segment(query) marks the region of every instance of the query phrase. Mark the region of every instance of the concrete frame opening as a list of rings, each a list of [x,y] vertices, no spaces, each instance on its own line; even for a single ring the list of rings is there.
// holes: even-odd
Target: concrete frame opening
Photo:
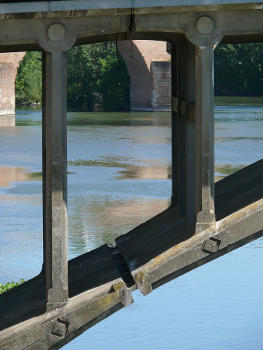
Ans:
[[[15,85],[18,68],[25,56],[25,52],[0,53],[0,113],[5,112],[9,113],[0,115],[1,151],[0,178],[1,195],[0,199],[1,213],[1,237],[3,241],[0,261],[1,267],[7,276],[0,283],[4,284],[13,281],[28,280],[40,273],[43,261],[43,220],[42,189],[42,137],[41,124],[42,120],[41,111],[25,110],[17,112],[15,102]],[[16,122],[16,114],[20,115]],[[32,132],[33,127],[37,132]]]
[[[171,188],[171,64],[166,41],[142,40],[113,42],[114,50],[118,48],[117,57],[117,64],[121,65],[123,60],[128,70],[131,87],[130,95],[132,112],[118,112],[118,105],[115,113],[102,113],[99,105],[95,106],[96,113],[82,112],[82,116],[75,111],[68,112],[68,171],[74,174],[68,176],[69,241],[69,247],[75,247],[77,239],[82,241],[81,249],[71,249],[70,258],[74,257],[106,244],[114,245],[114,239],[162,212],[170,206]],[[138,183],[143,184],[146,180],[150,182],[153,189],[160,183],[165,187],[165,194],[158,198],[157,194],[147,195],[148,187],[143,190],[143,185],[139,197],[134,194],[133,184],[138,187]],[[83,189],[78,200],[77,208],[73,199],[76,195],[75,172],[78,176]],[[104,131],[103,139],[98,139],[98,150],[96,153],[96,143],[92,134],[95,126]],[[153,144],[155,152],[144,161],[145,146]],[[81,141],[73,142],[72,130],[78,130],[82,129]],[[92,188],[99,193],[104,185],[104,193],[100,193],[100,202],[90,193]],[[109,173],[104,179],[94,175],[96,169],[101,169],[101,173]],[[106,140],[112,136],[112,143],[106,146]],[[96,177],[100,178],[105,184],[95,181]],[[87,172],[83,184],[81,178]],[[160,148],[155,147],[160,139]],[[139,145],[133,145],[136,138]],[[102,105],[104,96],[102,95],[100,101]],[[105,144],[104,150],[100,144]],[[77,151],[81,145],[82,151]],[[89,79],[88,75],[82,78]],[[80,157],[75,158],[78,152]],[[143,90],[145,95],[140,95]],[[134,105],[139,101],[140,105]],[[90,144],[87,142],[91,138]]]

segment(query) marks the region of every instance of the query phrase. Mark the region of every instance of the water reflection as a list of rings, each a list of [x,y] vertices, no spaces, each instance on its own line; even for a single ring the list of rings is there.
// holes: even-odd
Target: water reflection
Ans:
[[[76,256],[84,252],[89,251],[103,244],[112,243],[119,235],[123,234],[159,213],[167,208],[169,204],[168,200],[161,199],[157,200],[138,199],[136,198],[128,200],[118,199],[113,199],[108,196],[93,196],[88,197],[80,196],[74,200],[76,204],[70,209],[69,230],[69,239],[70,257]]]
[[[112,126],[170,126],[170,113],[164,112],[124,112],[115,113],[87,112],[69,112],[68,115],[68,125],[80,125],[101,126],[99,125],[107,126],[105,125]]]
[[[170,113],[74,113],[69,113],[68,144],[69,174],[68,181],[69,229],[69,258],[78,255],[110,241],[167,208],[171,192],[170,123]],[[154,348],[170,349],[172,344],[175,349],[194,349],[197,343],[202,349],[253,349],[258,348],[262,331],[262,300],[258,282],[262,272],[258,252],[262,247],[263,240],[258,240],[248,245],[190,273],[155,291],[146,298],[138,297],[137,303],[130,306],[133,310],[123,310],[66,346],[67,349],[122,349],[124,342],[127,349]],[[0,129],[1,166],[0,171],[0,283],[10,280],[27,279],[40,272],[42,261],[42,217],[41,166],[41,110],[23,111],[17,113],[17,128]],[[215,142],[216,176],[221,178],[261,158],[263,139],[262,107],[252,105],[248,107],[226,105],[215,107]],[[196,327],[188,327],[193,319],[201,320]],[[120,332],[115,332],[122,327],[123,338],[120,342]],[[123,329],[123,324],[128,322],[129,326]],[[174,324],[179,325],[176,334]],[[148,338],[143,341],[142,335]]]
[[[95,160],[82,160],[68,161],[68,165],[73,166],[80,166],[99,167],[120,168],[122,169],[115,172],[119,175],[114,177],[116,179],[165,179],[171,178],[171,165],[167,165],[161,160],[155,160],[153,165],[153,160],[141,160],[129,157],[120,157],[106,156],[102,156]],[[143,163],[146,165],[138,165],[138,163]],[[133,163],[130,162],[133,161]]]
[[[170,144],[171,138],[170,113],[133,112],[129,113],[87,113],[69,112],[68,117],[68,198],[69,220],[69,256],[72,257],[83,253],[109,241],[124,233],[167,208],[171,193],[171,159]],[[11,256],[2,248],[1,253],[1,276],[5,270],[4,276],[30,277],[28,266],[36,265],[36,256],[42,255],[42,213],[41,162],[41,109],[17,111],[17,128],[0,131],[0,145],[1,149],[0,176],[1,242],[7,242],[8,248],[13,245],[9,238],[16,235],[35,242],[35,259],[26,247],[21,246],[11,250],[14,261],[22,257],[27,268],[17,272],[15,264],[7,264]],[[262,107],[254,104],[248,106],[226,105],[222,104],[215,107],[215,138],[216,181],[262,157],[263,129],[263,118]]]
[[[0,167],[0,187],[9,188],[11,185],[11,183],[19,181],[25,181],[29,178],[28,177],[25,173],[25,169],[18,167]]]

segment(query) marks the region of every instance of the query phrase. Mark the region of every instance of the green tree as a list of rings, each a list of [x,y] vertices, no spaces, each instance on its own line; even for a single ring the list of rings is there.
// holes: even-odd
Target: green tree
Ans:
[[[21,105],[22,104],[40,103],[42,95],[42,73],[41,52],[31,51],[32,52],[27,52],[20,64],[17,74],[16,82],[15,86],[16,96],[16,103]]]
[[[68,107],[80,110],[93,110],[99,107],[106,111],[128,110],[130,102],[129,97],[130,83],[128,73],[124,62],[121,56],[117,52],[116,46],[114,42],[99,43],[74,47],[67,54],[67,73],[68,81],[67,85],[68,93]],[[215,51],[215,95],[220,96],[263,96],[263,64],[262,60],[263,54],[263,44],[226,44],[219,45]],[[41,101],[42,86],[41,56],[41,52],[27,52],[19,67],[16,82],[16,100],[17,104],[24,104],[37,103]]]
[[[215,51],[215,95],[220,96],[224,95],[227,96],[263,96],[263,64],[262,60],[263,54],[263,44],[251,44],[226,44],[218,46]]]
[[[105,111],[114,110],[129,110],[129,76],[124,61],[118,55],[115,43],[111,42],[103,42],[94,44],[78,46],[71,49],[67,54],[68,86],[68,104],[69,108],[75,108],[85,110],[93,110],[95,106],[101,105]]]

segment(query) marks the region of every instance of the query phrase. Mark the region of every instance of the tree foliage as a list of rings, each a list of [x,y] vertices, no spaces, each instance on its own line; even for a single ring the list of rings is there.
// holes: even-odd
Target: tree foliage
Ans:
[[[37,103],[41,102],[42,92],[42,71],[41,52],[31,51],[32,52],[27,52],[20,64],[18,69],[15,88],[16,98],[16,104],[26,104]]]
[[[69,107],[85,110],[93,110],[100,105],[105,111],[114,110],[129,110],[129,76],[124,61],[117,53],[115,43],[111,42],[93,44],[78,46],[73,48],[69,51],[67,56],[68,82],[68,103]]]
[[[227,44],[223,45],[219,45],[215,51],[215,96],[263,96],[263,63],[262,59],[263,55],[263,44]]]
[[[12,289],[17,286],[24,283],[25,282],[24,279],[20,279],[20,281],[18,282],[13,282],[15,281],[5,283],[4,285],[0,283],[0,294],[4,293],[11,289]]]
[[[107,42],[87,45],[83,45],[72,48],[67,55],[67,73],[68,107],[80,110],[100,110],[109,111],[128,110],[130,102],[129,99],[129,94],[130,85],[128,73],[124,62],[121,56],[117,52],[116,46],[114,42]],[[228,44],[218,46],[215,52],[215,96],[259,96],[263,95],[263,64],[262,60],[263,54],[263,44]],[[17,104],[26,104],[37,103],[41,101],[41,81],[42,77],[41,66],[41,52],[27,52],[19,67],[16,82],[16,100]]]

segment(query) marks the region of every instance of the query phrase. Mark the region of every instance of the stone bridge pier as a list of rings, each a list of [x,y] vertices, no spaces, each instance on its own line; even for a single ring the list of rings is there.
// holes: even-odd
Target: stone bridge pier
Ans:
[[[165,41],[145,40],[126,40],[118,42],[118,48],[125,62],[130,78],[130,110],[171,110],[171,57],[167,50],[167,45]]]
[[[0,53],[0,126],[15,126],[15,81],[17,73],[17,70],[19,66],[19,62],[21,61],[25,54],[25,52],[15,52],[11,53]]]

